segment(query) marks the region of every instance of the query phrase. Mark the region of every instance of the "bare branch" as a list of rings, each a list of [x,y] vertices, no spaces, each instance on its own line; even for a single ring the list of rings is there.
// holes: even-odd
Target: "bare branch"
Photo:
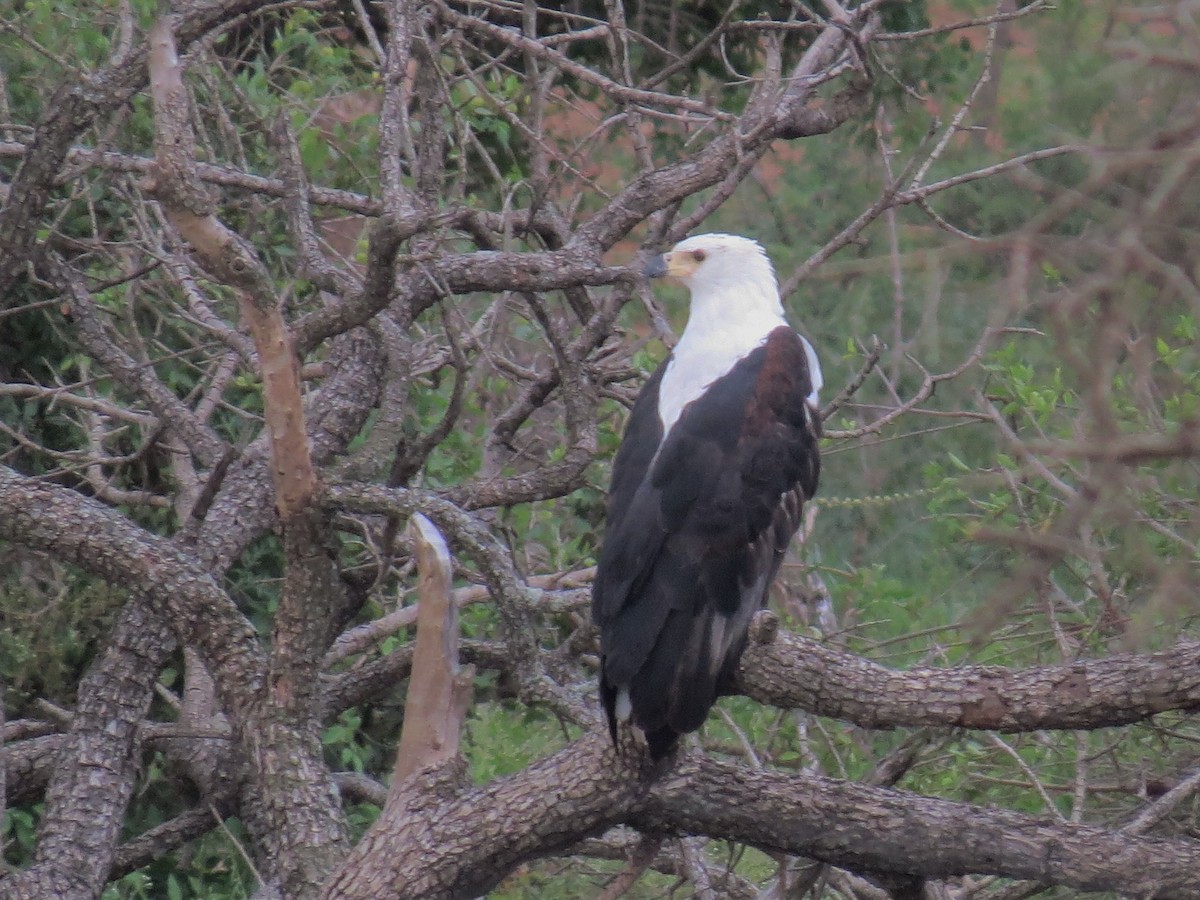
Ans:
[[[864,727],[945,726],[1016,732],[1044,729],[1092,729],[1140,721],[1163,711],[1190,708],[1200,697],[1200,682],[1185,668],[1200,658],[1200,645],[1185,641],[1173,649],[1154,654],[1127,654],[1057,666],[1020,670],[1001,667],[915,668],[902,672],[889,670],[867,660],[787,632],[782,632],[772,644],[749,646],[738,677],[741,690],[758,701],[851,721]]]
[[[417,560],[420,602],[413,666],[405,707],[406,712],[398,749],[393,784],[398,784],[418,770],[446,764],[458,755],[459,737],[470,700],[474,669],[470,666],[460,670],[458,656],[458,609],[449,592],[452,574],[449,551],[442,536],[428,519],[418,513],[409,522]]]

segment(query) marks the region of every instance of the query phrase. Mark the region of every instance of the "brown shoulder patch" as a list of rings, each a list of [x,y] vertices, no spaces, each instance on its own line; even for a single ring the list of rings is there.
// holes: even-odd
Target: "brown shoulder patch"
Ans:
[[[807,357],[801,339],[791,327],[781,326],[770,333],[765,344],[766,356],[757,378],[753,397],[746,410],[744,421],[744,433],[748,435],[766,434],[780,418],[786,416],[789,407],[794,406],[799,398],[805,398],[811,391],[811,378],[808,371]]]

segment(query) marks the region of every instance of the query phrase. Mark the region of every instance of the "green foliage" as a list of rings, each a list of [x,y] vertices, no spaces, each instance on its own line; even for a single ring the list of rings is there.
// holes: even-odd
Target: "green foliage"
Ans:
[[[81,575],[78,571],[46,559],[25,558],[0,581],[0,683],[5,687],[4,701],[8,717],[20,718],[30,701],[39,697],[67,707],[73,703],[75,685],[101,643],[126,597],[124,593]],[[7,555],[0,545],[0,560]]]
[[[223,829],[215,831],[193,843],[180,858],[172,857],[161,860],[150,866],[132,873],[110,884],[102,896],[102,900],[162,900],[167,897],[182,900],[248,900],[257,890],[257,878],[246,862],[244,852],[248,839],[244,829],[236,819],[228,819]]]
[[[270,633],[272,618],[277,606],[279,581],[282,577],[283,563],[282,549],[277,536],[268,536],[256,542],[247,548],[227,576],[228,588],[235,601],[247,614],[260,633],[265,635]]]
[[[367,768],[368,756],[358,739],[363,724],[361,712],[353,709],[342,712],[335,722],[327,727],[322,737],[322,742],[334,755],[332,762],[333,767],[338,770],[362,773]]]
[[[467,755],[471,765],[471,774],[476,783],[483,784],[495,778],[514,773],[539,758],[543,757],[565,745],[568,739],[561,725],[541,711],[514,704],[487,702],[474,705],[466,726]]]
[[[3,823],[0,833],[3,843],[5,863],[17,864],[31,857],[36,847],[37,830],[42,808],[40,803],[33,806],[17,807],[9,807],[4,810]]]

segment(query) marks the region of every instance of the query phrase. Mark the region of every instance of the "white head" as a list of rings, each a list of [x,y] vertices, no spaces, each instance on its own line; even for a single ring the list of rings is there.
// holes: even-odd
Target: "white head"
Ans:
[[[726,234],[702,234],[686,239],[648,265],[645,273],[651,277],[664,275],[676,278],[689,288],[691,295],[689,330],[697,327],[748,330],[763,336],[778,324],[783,324],[783,310],[772,265],[761,245],[748,238]]]
[[[750,284],[778,296],[774,272],[770,261],[761,245],[752,239],[734,235],[714,233],[690,236],[647,266],[646,274],[652,277],[665,275],[677,278],[695,294],[705,294],[733,286],[743,291]]]

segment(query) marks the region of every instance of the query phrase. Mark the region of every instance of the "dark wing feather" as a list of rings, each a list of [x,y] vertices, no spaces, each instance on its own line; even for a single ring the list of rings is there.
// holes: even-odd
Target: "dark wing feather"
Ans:
[[[634,722],[645,731],[655,756],[668,752],[680,734],[699,728],[718,694],[730,688],[752,615],[760,608],[799,522],[804,500],[815,493],[819,471],[819,419],[805,401],[812,388],[803,346],[796,332],[783,327],[686,407],[664,441],[658,416],[658,388],[665,365],[652,377],[634,409],[622,448],[615,461],[607,532],[593,591],[593,616],[601,631],[602,664],[601,693],[615,735],[615,702],[621,686],[629,688]]]
[[[641,392],[630,416],[622,443],[615,458],[608,502],[606,534],[593,591],[593,619],[599,624],[617,613],[635,577],[648,568],[648,557],[652,557],[666,533],[643,518],[654,513],[654,499],[641,490],[662,438],[662,428],[657,409],[659,388],[668,360],[653,373]],[[625,528],[627,520],[635,524],[631,528]]]

